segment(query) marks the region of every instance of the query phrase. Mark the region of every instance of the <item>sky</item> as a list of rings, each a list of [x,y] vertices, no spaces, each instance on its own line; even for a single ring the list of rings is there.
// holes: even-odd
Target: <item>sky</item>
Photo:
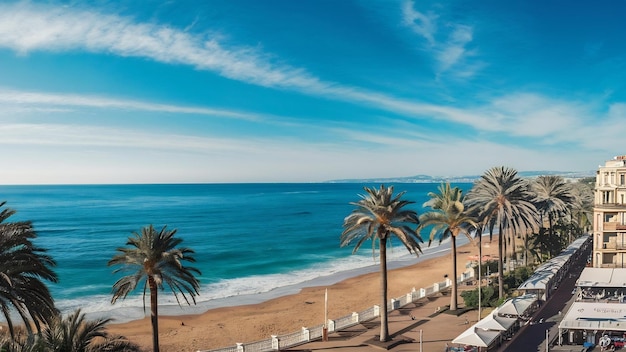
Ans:
[[[0,1],[0,146],[2,153],[0,184],[168,183],[237,182],[317,182],[339,179],[399,177],[416,175],[449,176],[479,175],[494,166],[507,166],[522,171],[577,171],[593,173],[604,161],[626,153],[626,44],[625,2],[493,0],[478,1],[332,0],[247,0],[97,1]]]

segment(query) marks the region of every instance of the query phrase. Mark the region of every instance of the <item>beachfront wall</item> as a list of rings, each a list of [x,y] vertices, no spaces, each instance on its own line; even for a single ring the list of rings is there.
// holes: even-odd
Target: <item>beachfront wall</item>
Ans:
[[[269,339],[248,343],[239,343],[234,346],[210,350],[198,350],[198,352],[255,352],[276,351],[289,348],[307,343],[313,341],[322,339],[323,335],[324,325],[322,324],[311,328],[303,328],[299,331],[293,333],[282,335],[272,335]],[[437,294],[450,288],[452,284],[452,280],[446,277],[446,281],[435,283],[431,286],[417,290],[415,288],[410,292],[397,298],[392,298],[388,307],[389,312],[395,310],[430,296]],[[328,319],[327,326],[328,333],[337,332],[370,320],[377,319],[380,315],[380,307],[376,305],[360,312],[354,312],[348,315],[332,320]],[[474,269],[469,269],[456,279],[459,284],[474,278]]]

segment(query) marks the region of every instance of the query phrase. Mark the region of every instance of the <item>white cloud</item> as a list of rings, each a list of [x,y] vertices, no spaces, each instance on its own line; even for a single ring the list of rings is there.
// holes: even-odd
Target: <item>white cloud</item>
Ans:
[[[404,2],[402,6],[403,24],[419,35],[427,40],[429,45],[423,48],[424,51],[430,54],[436,63],[435,71],[438,77],[446,73],[451,73],[454,77],[467,78],[473,76],[482,65],[468,62],[468,57],[475,56],[475,51],[467,49],[468,45],[473,41],[473,27],[464,24],[452,23],[446,23],[442,26],[438,26],[437,21],[441,20],[439,16],[430,12],[426,14],[416,10],[414,1],[410,0]]]
[[[46,123],[42,124],[14,124],[0,124],[0,145],[17,146],[61,147],[98,148],[120,148],[120,150],[139,149],[167,151],[181,151],[197,153],[228,152],[251,152],[258,150],[257,146],[247,146],[238,140],[215,137],[202,137],[187,135],[178,135],[171,133],[162,134],[116,128],[79,125],[55,124]]]
[[[511,94],[486,103],[477,102],[474,106],[457,107],[423,103],[400,99],[380,93],[320,80],[302,69],[272,64],[261,53],[249,48],[227,48],[216,39],[152,23],[135,23],[132,18],[67,7],[55,7],[27,3],[0,4],[0,47],[6,47],[25,55],[33,51],[64,51],[81,50],[125,56],[143,57],[165,63],[186,64],[200,69],[213,71],[226,77],[264,86],[287,87],[297,91],[330,99],[359,103],[415,119],[436,119],[470,127],[479,132],[497,133],[538,138],[549,136],[554,141],[567,141],[581,143],[581,130],[594,128],[589,116],[595,116],[593,108],[578,102],[558,101],[531,94]],[[172,105],[96,96],[17,91],[9,89],[0,89],[0,102],[14,109],[71,109],[75,107],[89,107],[103,109],[123,109],[209,115],[251,120],[265,119],[265,116],[252,113],[209,108]],[[440,63],[442,70],[472,75],[474,66],[466,59],[474,53],[466,48],[473,41],[473,28],[467,25],[451,24],[440,28],[441,34],[437,30],[437,15],[420,13],[414,9],[414,2],[404,2],[404,20],[415,32],[434,44],[430,50]],[[437,36],[445,36],[445,41],[437,41]]]
[[[226,77],[264,86],[286,87],[305,93],[336,100],[365,103],[370,106],[401,114],[449,120],[473,126],[483,125],[484,117],[469,115],[456,111],[450,114],[450,109],[398,99],[387,95],[329,82],[324,82],[300,69],[284,66],[273,65],[265,60],[264,56],[249,48],[227,49],[215,39],[210,39],[173,28],[150,23],[134,23],[131,18],[68,7],[56,7],[26,3],[0,4],[0,47],[7,47],[23,54],[37,50],[56,51],[86,50],[90,52],[149,58],[160,62],[190,65],[200,69],[213,71]],[[0,101],[10,101],[22,104],[45,104],[53,106],[85,106],[101,108],[117,108],[214,115],[247,119],[257,119],[258,115],[223,110],[158,104],[101,97],[64,94],[56,94],[2,90],[0,94]],[[460,27],[451,35],[456,47],[468,41],[470,28]],[[423,33],[427,36],[434,32],[431,16],[426,16]],[[446,57],[448,66],[461,59],[449,53]]]
[[[465,46],[472,41],[472,35],[473,31],[471,27],[464,25],[453,25],[454,28],[447,41],[441,44],[437,57],[440,66],[439,68],[439,72],[446,72],[463,61],[468,56],[468,52]]]
[[[194,114],[214,116],[250,120],[260,120],[264,116],[260,114],[247,113],[229,110],[161,104],[125,99],[111,98],[92,95],[65,94],[38,92],[21,91],[12,89],[6,89],[0,88],[0,103],[4,105],[11,105],[17,110],[29,111],[30,110],[43,110],[51,112],[59,112],[68,111],[67,108],[76,107],[87,107],[103,109],[121,109],[171,113]]]
[[[12,49],[23,55],[37,50],[57,51],[84,50],[95,53],[108,53],[121,56],[142,57],[165,63],[175,63],[191,65],[199,69],[215,71],[226,77],[265,86],[304,87],[315,87],[320,84],[317,79],[298,69],[285,66],[278,67],[268,63],[254,50],[246,47],[231,49],[226,48],[215,39],[211,39],[166,26],[149,23],[134,23],[132,18],[67,7],[44,5],[36,5],[29,2],[8,4],[0,4],[0,46]]]
[[[464,108],[421,103],[397,99],[389,96],[345,87],[333,87],[326,94],[342,97],[349,100],[362,102],[418,120],[433,119],[452,122],[461,126],[469,126],[478,132],[497,133],[514,136],[540,138],[548,136],[553,143],[566,141],[582,142],[583,131],[589,131],[599,124],[589,122],[590,116],[595,116],[593,106],[580,102],[560,101],[529,93],[511,94],[499,97],[485,104]],[[106,97],[19,91],[0,88],[0,109],[3,113],[5,122],[10,118],[11,113],[28,112],[65,112],[71,109],[94,108],[105,110],[120,109],[147,111],[155,111],[174,114],[198,114],[266,123],[278,123],[284,126],[304,127],[303,123],[290,117],[269,116],[246,112],[162,104]],[[614,104],[608,116],[596,116],[602,119],[623,116],[626,109],[620,104]],[[425,138],[416,136],[416,139]]]
[[[436,24],[437,16],[431,13],[425,14],[415,10],[413,1],[405,1],[402,6],[403,23],[415,32],[426,39],[432,47],[436,43],[434,36],[437,29]]]

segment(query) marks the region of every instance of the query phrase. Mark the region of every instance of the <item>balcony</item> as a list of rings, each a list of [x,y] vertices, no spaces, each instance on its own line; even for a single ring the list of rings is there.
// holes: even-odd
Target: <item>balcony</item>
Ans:
[[[615,222],[604,222],[603,225],[603,231],[626,231],[626,224],[623,224]]]

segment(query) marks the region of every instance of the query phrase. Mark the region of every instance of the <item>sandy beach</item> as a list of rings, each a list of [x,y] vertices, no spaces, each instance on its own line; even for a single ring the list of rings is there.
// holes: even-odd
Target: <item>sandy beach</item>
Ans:
[[[212,309],[202,314],[174,316],[161,316],[159,320],[160,346],[162,352],[186,352],[223,347],[265,339],[273,335],[279,335],[293,332],[303,327],[308,327],[322,324],[324,320],[324,292],[328,287],[328,318],[333,319],[379,304],[379,272],[353,277],[329,286],[304,288],[299,293],[281,297],[257,304]],[[438,257],[426,260],[411,266],[390,270],[388,274],[388,284],[389,298],[399,297],[409,292],[414,288],[428,287],[443,280],[445,275],[451,274],[451,257],[449,253]],[[151,327],[149,317],[143,319],[121,324],[109,324],[108,332],[123,335],[147,350],[151,349]],[[458,248],[457,270],[459,275],[465,270],[469,256],[477,256],[478,248],[474,245],[468,244]],[[495,237],[493,242],[483,241],[483,255],[497,256],[497,243]],[[456,337],[463,327],[451,329],[449,339]],[[443,314],[440,319],[459,320],[456,316]],[[438,304],[449,304],[449,298],[441,297]],[[462,307],[462,298],[458,298]]]

